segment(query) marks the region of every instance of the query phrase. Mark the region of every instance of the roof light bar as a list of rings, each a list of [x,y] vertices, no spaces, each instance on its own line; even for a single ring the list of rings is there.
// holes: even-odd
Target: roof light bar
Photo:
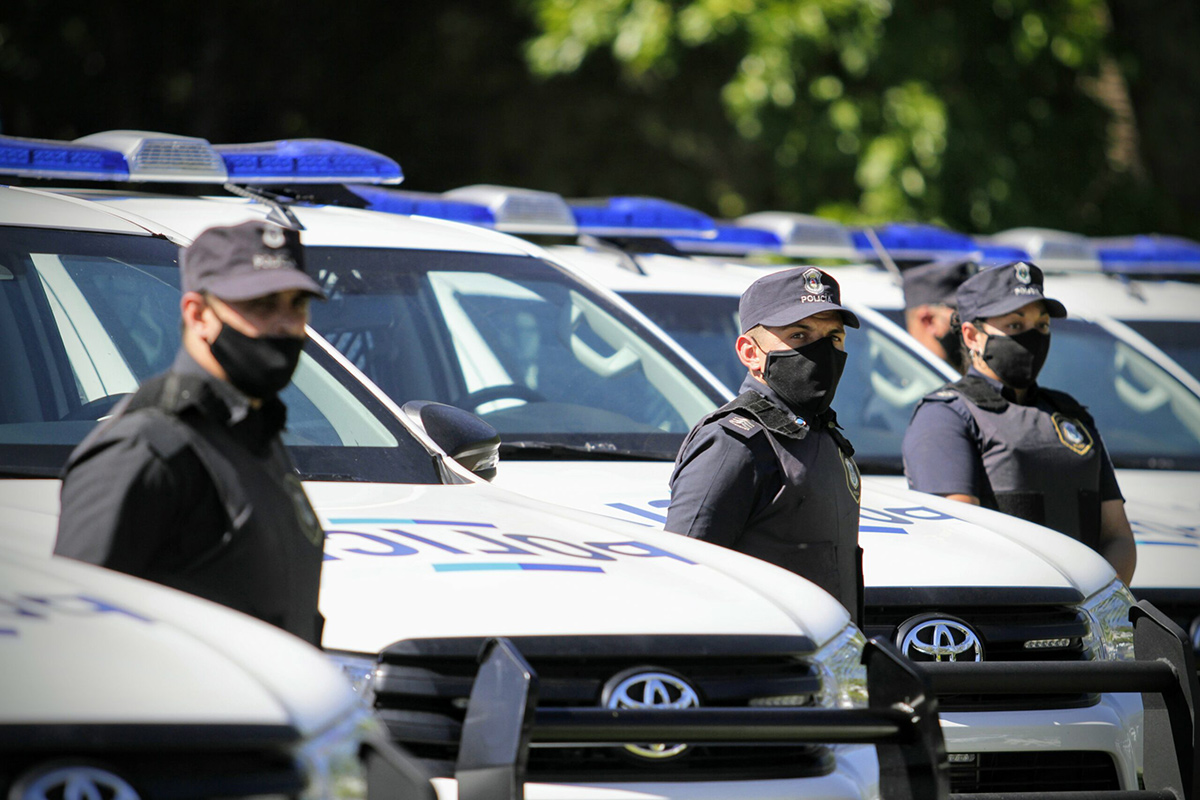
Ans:
[[[89,145],[123,154],[129,166],[129,181],[194,183],[226,183],[228,178],[224,162],[208,141],[201,138],[132,130],[117,130],[93,134],[77,139],[76,143]]]
[[[217,145],[213,147],[223,160],[230,182],[245,184],[260,183],[343,183],[398,184],[404,179],[399,163],[372,150],[353,145],[324,139],[294,139],[245,144]]]
[[[129,179],[129,167],[124,156],[120,153],[91,145],[48,140],[0,136],[0,175],[20,177],[124,181]]]
[[[1103,270],[1110,273],[1125,274],[1175,275],[1194,275],[1200,273],[1200,243],[1186,238],[1153,234],[1123,237],[1093,238],[1089,241],[1095,248]]]
[[[682,252],[689,253],[742,256],[758,252],[780,253],[783,242],[773,231],[758,228],[746,227],[736,224],[716,223],[716,236],[711,238],[695,237],[686,237],[670,238],[669,243]]]
[[[440,194],[404,191],[381,187],[351,185],[347,189],[367,201],[369,209],[396,214],[417,215],[487,227],[495,227],[495,217],[489,208],[475,204],[450,200]]]
[[[988,242],[994,245],[1006,245],[1020,247],[1028,254],[1028,258],[1045,271],[1069,272],[1073,271],[1098,272],[1101,266],[1095,247],[1085,236],[1064,231],[1041,228],[1017,228],[998,233],[988,238]]]
[[[598,236],[617,236],[653,238],[686,236],[691,237],[710,238],[716,236],[716,223],[711,217],[692,208],[661,199],[645,197],[616,196],[602,199],[571,201],[569,208],[580,232]]]
[[[554,193],[494,185],[472,185],[447,191],[442,195],[444,199],[479,206],[489,211],[493,220],[492,225],[496,230],[514,233],[535,234],[559,234],[572,235],[577,232],[575,219],[565,200],[559,195]]]
[[[950,254],[969,254],[979,251],[979,246],[970,236],[933,225],[902,223],[890,223],[873,229],[879,241],[893,258],[908,260],[917,259],[931,259]],[[859,254],[868,256],[876,254],[867,232],[856,229],[851,235]]]
[[[781,252],[785,255],[795,257],[838,258],[855,260],[861,257],[852,240],[850,230],[836,222],[812,215],[790,212],[769,211],[754,213],[740,217],[735,223],[744,226],[762,228],[773,232],[782,242]]]

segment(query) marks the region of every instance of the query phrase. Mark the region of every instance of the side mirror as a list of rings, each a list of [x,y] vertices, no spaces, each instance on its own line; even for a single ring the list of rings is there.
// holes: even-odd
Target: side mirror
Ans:
[[[404,404],[401,410],[408,418],[420,426],[431,439],[458,463],[484,480],[491,481],[496,475],[499,458],[500,436],[493,427],[474,414],[451,405],[430,401],[411,401]]]

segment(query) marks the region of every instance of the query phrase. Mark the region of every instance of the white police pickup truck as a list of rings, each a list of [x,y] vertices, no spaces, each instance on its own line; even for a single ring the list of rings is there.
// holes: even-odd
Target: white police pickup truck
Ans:
[[[264,623],[194,597],[85,564],[22,554],[0,545],[0,752],[0,793],[11,800],[97,798],[104,800],[205,800],[216,797],[270,796],[300,800],[365,800],[368,796],[368,766],[359,756],[365,744],[378,746],[377,727],[341,673],[311,646]],[[389,796],[393,799],[433,797],[427,779]],[[4,515],[0,525],[9,535],[13,518]],[[372,787],[371,800],[390,797]]]
[[[180,243],[209,225],[266,217],[302,227],[310,262],[332,297],[313,317],[337,349],[313,346],[285,400],[292,412],[288,442],[329,535],[321,606],[328,620],[325,643],[359,668],[391,732],[449,779],[478,644],[487,636],[513,635],[543,659],[533,665],[562,677],[552,702],[579,707],[613,700],[630,667],[667,664],[667,675],[695,676],[704,703],[744,706],[851,702],[862,675],[851,668],[861,644],[841,609],[795,576],[694,541],[521,498],[476,480],[444,457],[423,426],[429,406],[404,412],[371,385],[346,377],[359,364],[398,402],[445,399],[481,414],[508,440],[500,475],[512,474],[527,493],[631,518],[661,512],[671,456],[692,421],[725,397],[689,356],[674,351],[645,317],[525,242],[461,225],[299,202],[259,189],[245,172],[234,179],[250,198],[198,199],[82,190],[25,191],[39,203],[72,202],[89,221],[54,226],[151,233]],[[897,489],[865,485],[863,540],[882,570],[872,575],[890,631],[913,633],[912,652],[1023,661],[1115,660],[1129,657],[1128,594],[1094,552],[1042,529]],[[1136,787],[1139,704],[1123,696],[1089,692],[1082,687],[1047,699],[1028,695],[943,698],[956,789]],[[177,299],[168,240],[149,261],[115,249],[116,237],[105,237],[78,271],[58,268],[79,258],[29,253],[40,273],[32,284],[71,298],[63,274],[92,308],[64,329],[77,363],[87,365],[87,411],[65,408],[37,433],[48,447],[13,449],[17,474],[50,476],[90,423],[71,416],[93,414],[171,359]],[[873,790],[873,762],[858,749],[735,752],[716,746],[652,755],[615,748],[536,748],[529,764],[528,797],[639,791],[657,796],[830,792],[842,797]],[[2,504],[52,516],[55,482],[26,480]],[[823,678],[818,685],[774,672],[786,662]],[[953,642],[933,642],[934,630],[952,631]],[[745,682],[750,670],[763,670],[767,680]]]
[[[458,777],[504,772],[459,747],[472,724],[479,652],[492,637],[508,637],[540,677],[537,713],[604,713],[617,720],[629,707],[704,708],[706,714],[734,712],[743,723],[793,712],[827,714],[844,707],[864,714],[863,638],[842,607],[812,584],[770,565],[701,543],[529,499],[489,485],[451,459],[429,438],[424,425],[468,416],[432,406],[405,415],[325,341],[314,337],[284,398],[289,408],[287,442],[327,532],[321,606],[327,621],[323,644],[354,678],[392,738],[421,758],[442,798],[478,797],[477,781],[459,785]],[[0,424],[0,532],[7,547],[21,548],[48,565],[58,505],[58,473],[69,451],[138,381],[168,366],[178,343],[178,247],[190,238],[139,213],[157,209],[154,201],[128,193],[87,200],[74,192],[0,186]],[[835,746],[774,734],[763,742],[672,744],[690,739],[524,742],[510,755],[508,788],[529,798],[872,798],[880,795],[876,748],[856,743],[822,717]],[[533,258],[504,237],[352,210],[295,208],[316,265],[350,240],[368,270],[372,253],[401,241],[463,257],[480,254],[522,262]],[[304,662],[260,635],[259,694],[232,668],[203,657],[198,643],[165,668],[182,695],[157,706],[162,723],[189,721],[178,712],[207,702],[214,718],[240,702],[241,721],[259,720],[278,677],[277,705],[302,699]],[[193,227],[273,213],[269,203],[194,199],[168,205]],[[14,686],[5,660],[3,693],[44,716],[80,722],[49,695]],[[79,170],[84,162],[127,164],[104,149],[66,145],[45,160]],[[259,633],[220,624],[199,634],[211,645]],[[15,147],[34,160],[37,145],[0,139],[0,161],[11,163]],[[102,678],[118,686],[105,658],[88,654],[69,662],[80,669],[103,665]],[[114,614],[103,619],[106,633],[143,623]],[[189,697],[183,675],[214,681]],[[127,596],[101,594],[99,586],[82,592],[124,606]],[[157,675],[142,687],[151,700],[164,692]],[[242,794],[275,793],[275,785],[261,782]],[[151,611],[171,611],[150,592]],[[1098,575],[1084,589],[1102,588],[1107,576]],[[118,684],[128,702],[137,687]],[[594,313],[580,294],[579,313]],[[184,639],[164,624],[156,632]],[[79,686],[64,674],[64,692]]]

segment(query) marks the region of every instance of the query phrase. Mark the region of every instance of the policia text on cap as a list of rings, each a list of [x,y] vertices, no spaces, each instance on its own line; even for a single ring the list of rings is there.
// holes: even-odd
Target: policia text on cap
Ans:
[[[1113,468],[1096,425],[1084,406],[1065,393],[1041,387],[1035,382],[1051,345],[1051,319],[1067,316],[1062,303],[1044,296],[1042,271],[1031,263],[1017,262],[976,272],[959,286],[956,296],[963,342],[971,361],[964,378],[924,397],[918,404],[903,442],[905,472],[912,488],[1000,510],[1065,533],[1095,549],[1109,561],[1123,581],[1130,582],[1136,563],[1136,549]]]
[[[739,306],[742,333],[734,345],[748,372],[736,399],[702,419],[687,437],[676,459],[666,530],[710,541],[773,563],[809,579],[836,597],[857,621],[861,619],[862,573],[858,534],[860,480],[851,445],[839,431],[831,404],[845,363],[844,326],[859,327],[857,316],[840,306],[840,288],[833,278],[817,268],[796,268],[773,273],[757,280],[742,296]]]
[[[262,221],[209,229],[182,251],[182,347],[169,371],[145,382],[76,448],[68,462],[64,478],[56,552],[181,589],[258,617],[319,646],[322,624],[317,605],[324,535],[279,435],[287,414],[276,394],[289,383],[303,348],[310,298],[324,296],[318,284],[305,273],[299,234]]]

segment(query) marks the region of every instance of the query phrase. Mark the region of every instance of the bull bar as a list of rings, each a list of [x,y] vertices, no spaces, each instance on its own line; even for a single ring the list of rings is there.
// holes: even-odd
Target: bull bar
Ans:
[[[617,747],[629,742],[750,743],[875,744],[880,764],[880,793],[888,800],[1199,800],[1200,753],[1197,749],[1195,703],[1200,694],[1190,641],[1179,627],[1145,600],[1131,609],[1136,662],[1094,662],[914,663],[902,657],[890,643],[872,638],[863,651],[868,677],[868,709],[780,708],[713,708],[660,710],[538,709],[538,676],[509,639],[490,639],[484,646],[466,714],[455,773],[460,800],[519,800],[523,795],[530,745],[581,744]],[[945,746],[938,719],[936,693],[1050,694],[1079,691],[1142,693],[1144,712],[1144,790],[950,794]]]

